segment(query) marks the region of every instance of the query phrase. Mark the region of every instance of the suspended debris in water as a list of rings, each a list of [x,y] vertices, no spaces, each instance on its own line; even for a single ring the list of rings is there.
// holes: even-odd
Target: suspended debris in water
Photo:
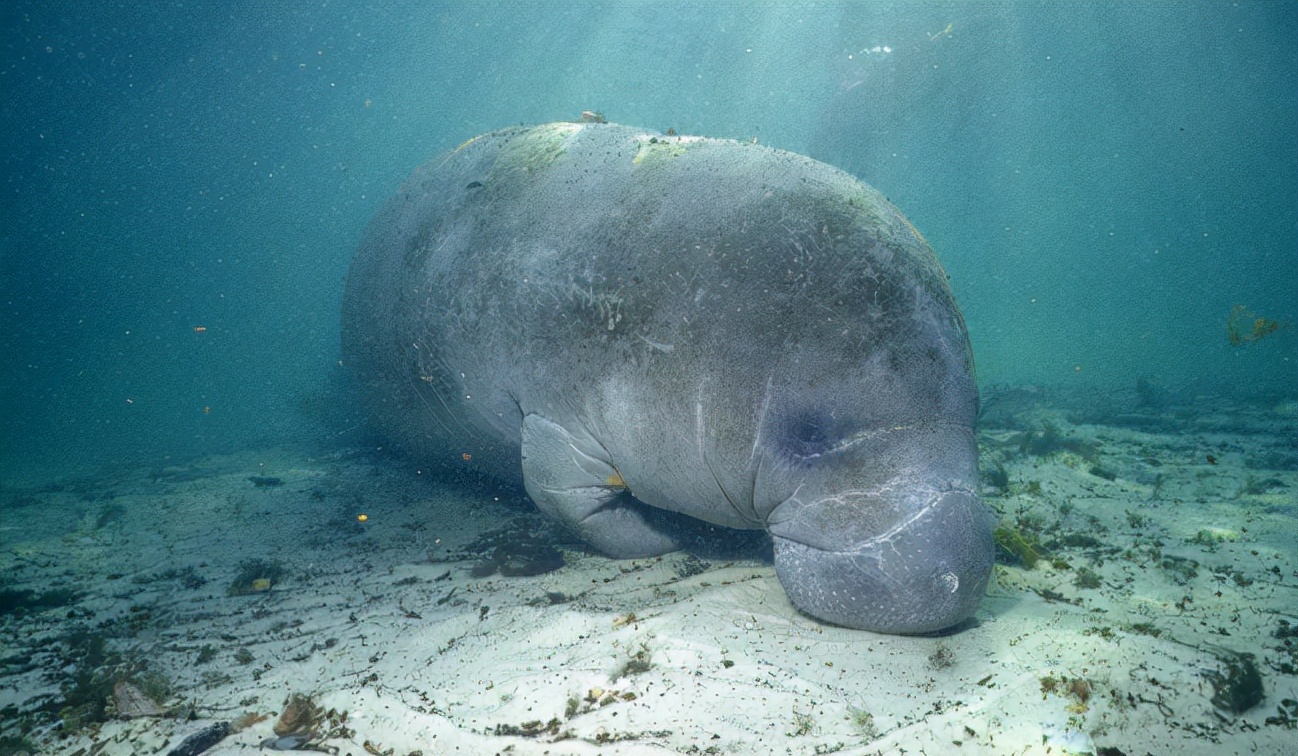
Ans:
[[[1239,346],[1245,343],[1257,341],[1289,325],[1287,322],[1279,321],[1257,315],[1251,312],[1243,305],[1237,305],[1232,308],[1227,324],[1228,338],[1232,346]]]

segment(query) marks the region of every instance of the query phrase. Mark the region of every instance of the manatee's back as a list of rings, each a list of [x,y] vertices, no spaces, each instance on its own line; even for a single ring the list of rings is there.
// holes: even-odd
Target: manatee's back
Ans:
[[[573,139],[592,124],[555,123],[507,129],[482,135],[419,168],[370,223],[350,268],[343,307],[342,340],[343,364],[354,377],[370,415],[370,423],[423,463],[469,466],[502,478],[519,478],[522,412],[563,413],[563,408],[537,406],[573,394],[572,374],[594,379],[606,360],[591,349],[609,337],[608,318],[618,319],[624,310],[618,293],[605,290],[595,269],[618,268],[617,220],[609,214],[635,150],[628,137],[604,142],[624,149],[573,149]],[[640,132],[622,126],[598,126],[627,134]]]
[[[377,426],[424,460],[461,464],[464,453],[485,471],[504,477],[517,475],[521,413],[534,412],[563,423],[582,423],[632,469],[653,461],[656,470],[683,470],[698,457],[679,443],[680,433],[702,422],[718,430],[751,413],[767,387],[771,361],[805,343],[827,341],[819,331],[863,315],[849,310],[864,304],[872,317],[901,310],[877,305],[882,269],[901,271],[944,301],[951,295],[930,251],[885,200],[850,177],[802,156],[724,140],[670,137],[616,125],[558,123],[489,133],[420,168],[378,215],[367,232],[349,274],[343,317],[343,362],[357,377]],[[886,260],[843,236],[891,240],[880,254],[913,258]],[[662,493],[665,500],[704,495],[687,486]],[[837,339],[853,352],[843,360],[860,360],[861,342]],[[724,448],[746,450],[752,441],[736,438]],[[744,459],[716,460],[722,468],[743,467]],[[713,401],[697,403],[710,380]],[[824,319],[811,310],[842,310]]]
[[[422,165],[383,206],[367,228],[349,269],[342,311],[342,363],[353,378],[371,425],[408,453],[424,463],[451,469],[468,454],[473,465],[502,477],[518,477],[518,449],[464,413],[464,399],[457,388],[438,326],[456,293],[444,285],[443,275],[436,269],[438,253],[472,232],[472,219],[466,217],[469,188],[485,163],[489,165],[495,152],[490,141],[471,150],[463,148]]]

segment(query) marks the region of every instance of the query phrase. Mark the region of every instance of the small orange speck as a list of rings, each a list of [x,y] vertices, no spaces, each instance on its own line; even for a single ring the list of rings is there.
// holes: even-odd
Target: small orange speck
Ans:
[[[462,453],[462,460],[466,462],[470,461],[472,459],[472,455],[470,453],[464,452],[466,453]]]
[[[195,333],[202,333],[207,330],[207,326],[195,326],[193,329]]]
[[[368,521],[368,516],[363,513],[357,516],[357,520],[363,523]]]

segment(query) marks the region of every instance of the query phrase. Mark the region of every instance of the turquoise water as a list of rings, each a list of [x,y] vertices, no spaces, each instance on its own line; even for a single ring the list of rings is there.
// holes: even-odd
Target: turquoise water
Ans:
[[[1298,541],[1298,2],[1122,2],[466,2],[0,0],[0,752],[159,751],[209,724],[244,720],[218,754],[266,743],[285,694],[310,692],[353,716],[356,732],[324,740],[460,752],[697,752],[756,753],[970,752],[1282,753],[1298,718],[1298,621],[1292,603]],[[505,483],[437,486],[423,461],[397,457],[372,433],[339,365],[340,307],[351,256],[376,210],[417,167],[473,137],[505,126],[579,119],[588,110],[627,125],[757,142],[809,155],[849,171],[889,196],[937,250],[969,327],[982,390],[980,488],[998,518],[995,576],[974,623],[942,638],[884,636],[828,626],[794,611],[772,570],[769,541],[704,527],[694,548],[652,560],[609,560],[584,548]],[[118,707],[149,680],[170,682],[170,716],[129,720]]]
[[[930,240],[946,268],[969,325],[983,385],[1028,384],[1131,393],[1139,380],[1187,403],[1219,396],[1270,401],[1298,395],[1298,6],[1291,3],[1062,4],[870,3],[391,3],[104,3],[4,2],[2,59],[4,175],[0,230],[0,478],[19,481],[280,444],[360,443],[358,416],[338,386],[338,311],[348,262],[369,217],[415,166],[477,134],[511,124],[574,119],[589,109],[626,124],[759,142],[804,153],[851,171],[889,196]],[[1259,316],[1280,326],[1256,341],[1231,344],[1226,326],[1236,306],[1245,338]]]

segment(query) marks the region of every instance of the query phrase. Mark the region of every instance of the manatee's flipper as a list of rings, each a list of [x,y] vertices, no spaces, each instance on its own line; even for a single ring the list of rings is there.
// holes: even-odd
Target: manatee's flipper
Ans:
[[[529,414],[524,417],[522,433],[522,466],[526,490],[541,511],[561,521],[598,550],[612,557],[629,558],[652,556],[679,549],[680,545],[648,507],[634,499],[628,492],[606,451],[587,433],[576,436],[557,424],[537,415]]]

